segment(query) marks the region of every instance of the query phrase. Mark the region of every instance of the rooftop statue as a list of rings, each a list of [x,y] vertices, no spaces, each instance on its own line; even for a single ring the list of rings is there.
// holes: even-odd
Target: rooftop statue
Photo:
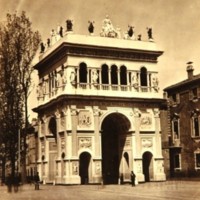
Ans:
[[[94,21],[92,22],[93,21],[88,21],[89,24],[88,29],[89,33],[92,34],[94,33]]]
[[[152,28],[148,28],[147,26],[147,32],[149,41],[153,41],[152,30]]]
[[[117,32],[114,28],[110,19],[108,15],[106,15],[106,17],[103,21],[102,26],[102,30],[100,34],[100,36],[105,37],[111,37],[116,38],[117,36]]]
[[[72,20],[68,19],[67,21],[66,19],[66,31],[73,31],[72,26],[73,28],[73,24]]]

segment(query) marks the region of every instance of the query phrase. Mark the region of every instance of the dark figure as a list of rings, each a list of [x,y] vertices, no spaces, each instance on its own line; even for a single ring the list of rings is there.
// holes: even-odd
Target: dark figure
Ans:
[[[138,41],[142,41],[141,40],[142,35],[140,33],[138,36]]]
[[[13,182],[14,188],[14,192],[18,192],[19,182],[20,184],[20,179],[19,174],[15,174]]]
[[[120,183],[122,186],[124,179],[123,174],[121,174],[120,177]]]
[[[48,37],[47,42],[47,46],[50,47],[50,39]]]
[[[45,45],[44,47],[43,41],[40,45],[41,49],[40,53],[44,53],[45,49]]]
[[[152,34],[152,28],[148,28],[147,26],[147,29],[148,39],[151,40],[153,39]]]
[[[72,20],[68,20],[70,19],[66,20],[66,23],[67,31],[72,31],[72,27],[73,25]]]
[[[60,37],[63,37],[63,27],[61,25],[59,32]]]
[[[131,181],[132,187],[135,186],[135,180],[136,176],[132,170],[131,173]]]
[[[40,181],[39,174],[38,171],[34,177],[35,186],[35,190],[39,190],[39,183]]]
[[[94,22],[88,21],[89,23],[88,30],[91,35],[94,31]]]
[[[11,174],[8,174],[7,178],[6,179],[7,190],[10,194],[12,191],[12,186],[13,182]]]
[[[128,34],[130,38],[131,37],[132,37],[134,33],[133,29],[134,27],[133,26],[129,26]]]

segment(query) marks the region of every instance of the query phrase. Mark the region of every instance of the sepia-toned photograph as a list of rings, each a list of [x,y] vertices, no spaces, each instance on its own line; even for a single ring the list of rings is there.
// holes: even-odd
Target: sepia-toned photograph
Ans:
[[[64,0],[0,0],[0,200],[9,200],[139,200],[200,200],[200,53],[200,1],[196,0]]]

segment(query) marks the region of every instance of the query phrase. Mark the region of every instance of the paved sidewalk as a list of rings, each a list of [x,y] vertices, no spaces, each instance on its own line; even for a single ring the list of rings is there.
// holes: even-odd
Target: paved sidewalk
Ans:
[[[140,184],[135,187],[131,187],[130,185],[107,185],[103,186],[99,185],[84,185],[64,186],[40,185],[40,190],[34,190],[34,185],[23,185],[17,193],[8,193],[6,186],[0,186],[0,200],[95,200],[131,200],[159,200],[163,199],[172,200],[186,200],[190,199],[195,200],[200,200],[200,181],[167,181],[165,182],[153,182]]]

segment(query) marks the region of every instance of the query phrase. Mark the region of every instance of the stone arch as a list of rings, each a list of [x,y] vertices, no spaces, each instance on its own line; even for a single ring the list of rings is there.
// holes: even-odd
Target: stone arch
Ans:
[[[92,170],[91,170],[92,168],[91,163],[92,159],[91,154],[86,151],[83,151],[79,156],[79,175],[81,180],[81,184],[88,184],[90,182],[90,178],[92,175]]]
[[[148,182],[153,179],[153,154],[149,151],[145,151],[142,156],[143,170],[143,171],[145,182]]]
[[[120,171],[120,163],[121,163],[123,159],[123,155],[126,143],[127,143],[127,138],[128,132],[131,126],[131,124],[128,118],[124,115],[120,113],[116,112],[106,115],[106,116],[102,121],[101,127],[102,147],[102,170],[103,180],[105,184],[117,184],[119,179],[121,175],[119,171]],[[131,144],[128,141],[129,145]]]

